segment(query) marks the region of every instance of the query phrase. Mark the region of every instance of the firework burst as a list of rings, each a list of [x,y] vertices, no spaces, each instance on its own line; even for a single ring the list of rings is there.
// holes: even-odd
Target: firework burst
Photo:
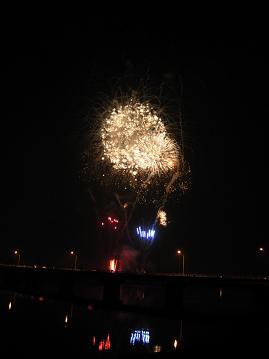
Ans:
[[[154,98],[149,101],[147,96],[133,91],[131,96],[124,96],[119,100],[108,101],[100,107],[96,106],[96,115],[87,128],[86,144],[81,163],[82,171],[80,176],[87,181],[87,185],[92,185],[98,191],[101,185],[103,198],[110,198],[112,193],[121,211],[122,224],[119,233],[119,240],[141,250],[141,267],[144,268],[150,248],[156,235],[155,231],[157,222],[162,226],[167,226],[167,217],[163,209],[171,193],[179,194],[186,191],[188,187],[190,169],[184,159],[181,118],[172,111],[163,111]],[[132,220],[136,215],[136,207],[142,204],[146,206],[150,203],[156,215],[147,222],[152,223],[147,227],[137,227],[136,232],[129,229],[133,226]],[[97,205],[95,198],[91,195],[93,202]],[[172,117],[169,113],[174,113],[174,120]],[[119,228],[115,225],[114,230]]]
[[[153,108],[148,103],[142,104],[131,99],[129,103],[125,105],[121,105],[117,108],[113,108],[111,113],[104,121],[101,131],[101,135],[104,152],[103,160],[107,159],[112,165],[115,170],[120,170],[123,174],[135,177],[140,174],[145,174],[153,176],[157,175],[159,176],[173,170],[178,166],[179,158],[179,150],[175,141],[170,138],[162,121]]]
[[[160,178],[179,171],[182,166],[182,158],[180,148],[175,140],[168,132],[163,120],[156,110],[147,102],[141,102],[132,98],[127,103],[118,105],[111,108],[103,118],[100,131],[101,145],[101,159],[104,165],[111,168],[114,176],[120,181],[121,180],[134,188],[143,188]]]
[[[186,188],[186,164],[184,160],[182,135],[179,124],[166,115],[155,99],[149,100],[147,96],[140,96],[136,93],[132,93],[131,97],[125,96],[103,104],[102,107],[96,108],[96,118],[95,125],[91,127],[87,137],[87,147],[82,164],[82,175],[88,182],[97,183],[112,192],[131,193],[136,197],[131,202],[151,202],[156,207],[164,206],[167,198],[173,192],[184,192]]]

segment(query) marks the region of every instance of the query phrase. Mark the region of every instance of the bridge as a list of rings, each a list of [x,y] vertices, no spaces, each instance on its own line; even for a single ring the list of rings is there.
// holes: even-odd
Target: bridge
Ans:
[[[269,276],[235,276],[168,273],[140,273],[118,272],[100,272],[102,271],[59,268],[35,268],[27,266],[0,265],[0,290],[6,290],[26,294],[73,301],[83,303],[92,303],[95,307],[102,306],[116,309],[147,310],[153,310],[169,312],[183,312],[185,307],[192,301],[197,307],[204,301],[204,306],[209,306],[222,297],[224,293],[237,293],[234,299],[250,305],[265,311],[269,300]],[[197,298],[192,294],[196,293]]]

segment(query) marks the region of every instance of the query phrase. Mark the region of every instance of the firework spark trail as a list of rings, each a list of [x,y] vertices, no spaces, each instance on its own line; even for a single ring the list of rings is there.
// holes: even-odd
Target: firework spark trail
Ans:
[[[121,209],[123,210],[124,214],[124,224],[121,231],[121,236],[126,228],[126,231],[129,242],[132,242],[129,230],[128,223],[127,211],[126,211],[125,207],[120,200],[119,195],[116,193],[113,194],[115,195],[117,202],[118,202]]]
[[[170,181],[166,187],[165,189],[165,193],[160,206],[157,212],[156,219],[155,217],[154,228],[158,220],[158,215],[159,211],[163,208],[167,200],[167,198],[174,183],[180,176],[180,172],[178,167],[177,170],[173,175]]]
[[[135,210],[137,204],[139,200],[140,196],[143,192],[144,188],[148,185],[147,184],[150,180],[152,176],[152,174],[149,174],[148,178],[144,181],[139,192],[137,193],[136,198],[132,206],[132,208],[130,212],[129,217],[127,217],[127,213],[125,209],[124,210],[125,217],[125,221],[124,225],[122,229],[122,233],[127,227],[127,229],[128,238],[130,239],[129,228],[128,226],[131,219]],[[119,204],[120,203],[121,203],[119,199],[118,197]]]

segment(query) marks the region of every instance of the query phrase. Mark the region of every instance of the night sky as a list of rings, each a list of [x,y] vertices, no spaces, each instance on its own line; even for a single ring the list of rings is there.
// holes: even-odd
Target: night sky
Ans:
[[[156,93],[161,82],[181,78],[183,86],[183,109],[186,159],[190,162],[192,173],[190,190],[178,201],[173,200],[167,204],[168,215],[172,222],[161,234],[152,248],[151,259],[157,271],[178,271],[177,248],[185,251],[186,270],[190,272],[247,274],[268,272],[268,258],[266,152],[268,109],[268,63],[264,48],[255,48],[255,37],[233,42],[222,37],[210,44],[188,42],[188,37],[174,28],[162,33],[138,26],[109,26],[103,18],[81,22],[71,21],[56,27],[49,23],[38,32],[33,28],[12,27],[6,39],[5,57],[1,69],[2,87],[4,94],[4,105],[1,123],[2,167],[2,216],[0,258],[4,263],[15,263],[11,253],[15,248],[20,250],[25,264],[41,263],[58,266],[69,266],[72,261],[67,251],[77,248],[81,267],[95,266],[99,238],[96,228],[96,209],[85,187],[79,180],[79,168],[82,148],[84,119],[90,117],[96,102],[103,95],[109,97],[115,90],[115,84],[128,75],[132,84],[146,79]],[[101,203],[105,203],[101,190],[91,189]],[[267,249],[267,253],[258,253],[260,245]]]

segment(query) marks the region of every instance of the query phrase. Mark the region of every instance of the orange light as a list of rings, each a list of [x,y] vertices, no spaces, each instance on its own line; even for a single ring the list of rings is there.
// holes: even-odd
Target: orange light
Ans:
[[[114,259],[110,259],[109,262],[109,267],[110,271],[115,272],[117,268],[118,260]]]

